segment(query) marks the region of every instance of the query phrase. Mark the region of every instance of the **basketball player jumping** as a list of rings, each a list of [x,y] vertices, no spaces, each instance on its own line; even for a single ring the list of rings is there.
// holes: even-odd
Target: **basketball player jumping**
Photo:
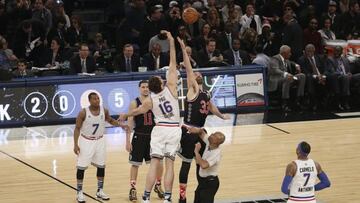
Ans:
[[[126,149],[129,153],[129,163],[131,164],[130,173],[130,182],[129,201],[137,201],[137,195],[136,184],[139,167],[142,163],[144,159],[146,163],[150,163],[150,145],[151,131],[155,125],[154,116],[150,109],[147,113],[128,118],[128,124],[130,129],[134,129],[134,133],[131,140],[131,132],[129,131],[126,138]],[[149,95],[149,89],[147,80],[143,80],[139,82],[139,88],[140,96],[133,100],[130,105],[129,110],[130,111],[139,107],[142,103]],[[164,198],[164,194],[161,188],[161,179],[163,168],[162,162],[160,162],[160,166],[157,175],[156,183],[154,189],[154,191],[158,194],[159,198]]]
[[[100,106],[100,101],[99,96],[93,92],[88,95],[90,106],[81,110],[76,119],[76,124],[74,132],[74,152],[77,156],[77,201],[80,203],[84,203],[85,199],[82,188],[83,184],[84,173],[88,166],[91,164],[97,167],[97,171],[98,187],[96,195],[99,199],[106,200],[110,199],[103,191],[104,178],[105,174],[105,170],[106,148],[104,135],[105,127],[105,123],[107,122],[115,126],[119,126],[128,131],[128,126],[120,124],[120,122],[110,117],[108,110]]]
[[[179,175],[179,188],[180,192],[179,197],[179,203],[186,203],[186,191],[188,179],[188,176],[192,160],[195,156],[194,151],[196,143],[200,141],[199,135],[190,133],[187,129],[189,127],[196,127],[200,128],[204,126],[209,111],[220,118],[225,119],[230,119],[227,115],[222,114],[215,105],[210,101],[211,97],[209,92],[203,90],[203,79],[201,73],[197,72],[193,72],[189,57],[186,51],[186,46],[182,40],[178,39],[182,50],[184,63],[187,75],[187,83],[188,91],[186,96],[185,105],[184,123],[182,127],[181,148],[177,155],[183,159]]]
[[[132,110],[126,114],[120,114],[120,119],[125,120],[130,116],[134,116],[145,113],[150,110],[154,113],[156,125],[151,132],[151,139],[150,143],[151,151],[151,160],[146,182],[143,198],[143,202],[147,203],[150,202],[150,193],[155,181],[158,169],[160,166],[160,160],[165,157],[165,166],[164,185],[165,189],[164,198],[164,203],[170,203],[171,199],[174,175],[174,161],[181,137],[181,130],[179,126],[180,116],[177,89],[177,85],[178,75],[176,69],[176,54],[174,40],[170,32],[162,31],[164,34],[165,32],[170,44],[170,61],[167,82],[165,87],[162,80],[159,76],[152,76],[149,80],[149,89],[151,92],[150,98],[145,99],[142,104],[142,105],[137,108]]]
[[[315,191],[318,191],[328,187],[330,187],[330,182],[327,176],[320,166],[320,164],[311,159],[308,158],[308,154],[310,153],[311,149],[310,145],[306,142],[300,142],[296,150],[297,158],[298,159],[290,163],[289,163],[286,169],[286,175],[284,178],[281,189],[284,194],[289,195],[288,203],[306,202],[307,203],[316,203],[315,195]],[[320,178],[320,182],[316,184],[316,177]]]

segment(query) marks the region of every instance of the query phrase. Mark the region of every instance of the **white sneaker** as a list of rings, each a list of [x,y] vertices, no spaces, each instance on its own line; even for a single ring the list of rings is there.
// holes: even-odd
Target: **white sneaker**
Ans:
[[[78,202],[79,203],[85,203],[86,201],[85,202],[85,197],[82,191],[78,191],[80,192],[77,192],[77,197],[76,198]]]
[[[103,200],[110,200],[110,198],[104,193],[102,189],[101,189],[96,193],[96,197]]]
[[[166,200],[164,200],[163,203],[172,203],[172,201]]]
[[[150,200],[142,200],[142,203],[150,203]]]

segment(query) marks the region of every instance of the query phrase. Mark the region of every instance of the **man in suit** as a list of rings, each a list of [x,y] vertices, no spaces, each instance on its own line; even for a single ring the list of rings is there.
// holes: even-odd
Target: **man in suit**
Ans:
[[[233,38],[232,41],[232,49],[229,49],[224,52],[223,55],[226,62],[231,65],[236,65],[240,66],[250,64],[250,62],[251,64],[249,55],[246,51],[240,50],[241,43],[239,38]]]
[[[134,49],[132,45],[130,44],[125,44],[123,48],[123,53],[116,56],[113,63],[114,70],[120,72],[138,72],[138,68],[140,65],[140,57],[135,54],[134,53]]]
[[[305,74],[301,73],[300,66],[289,60],[291,56],[291,49],[288,45],[284,45],[280,47],[280,54],[273,56],[271,60],[268,75],[269,73],[268,88],[269,91],[276,91],[279,86],[283,87],[282,88],[282,97],[283,101],[282,108],[286,111],[290,111],[289,104],[288,106],[288,101],[290,97],[290,87],[297,83],[297,92],[296,105],[301,106],[300,102],[304,95],[304,90],[305,86],[306,78]]]
[[[326,62],[326,67],[325,74],[332,90],[333,90],[337,106],[341,110],[345,109],[349,111],[350,107],[348,103],[348,100],[350,96],[350,82],[352,78],[352,74],[350,72],[350,63],[346,57],[342,56],[343,50],[342,46],[336,46],[334,50],[334,56],[329,58]]]
[[[83,73],[92,73],[96,71],[96,65],[94,57],[90,56],[89,53],[89,48],[87,44],[84,43],[79,46],[79,53],[80,54],[76,55],[70,59],[70,66],[71,72],[72,74]]]
[[[327,92],[325,91],[326,85],[326,77],[324,74],[324,65],[319,55],[315,54],[316,49],[314,45],[312,44],[308,44],[307,46],[306,44],[304,55],[299,58],[298,62],[306,76],[306,83],[310,98],[311,106],[312,110],[316,110],[318,106],[318,101],[320,98],[320,96],[326,96],[322,93]]]
[[[158,43],[154,43],[156,44],[153,44],[151,51],[143,56],[143,66],[147,67],[147,70],[157,70],[169,65],[169,55],[166,53],[161,52],[161,47]]]
[[[217,47],[221,52],[225,52],[224,51],[232,48],[232,43],[233,39],[237,37],[238,35],[238,33],[235,33],[231,30],[233,30],[233,25],[231,22],[227,22],[225,25],[225,31],[221,33],[217,39]]]
[[[198,63],[200,67],[200,68],[205,66],[210,60],[213,56],[213,54],[216,48],[216,40],[212,38],[206,40],[206,46],[204,50],[199,51],[198,56]]]

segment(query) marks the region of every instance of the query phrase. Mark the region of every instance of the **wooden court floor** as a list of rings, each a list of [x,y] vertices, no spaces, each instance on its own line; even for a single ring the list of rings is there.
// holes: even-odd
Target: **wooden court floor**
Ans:
[[[213,118],[213,122],[207,124],[209,132],[222,131],[226,133],[226,141],[222,148],[223,154],[220,170],[220,188],[216,196],[217,202],[231,202],[231,200],[252,199],[259,197],[281,197],[280,187],[287,163],[296,158],[295,149],[298,143],[304,140],[310,143],[312,147],[310,157],[319,162],[329,177],[332,184],[330,188],[316,193],[317,199],[323,203],[336,203],[359,202],[360,192],[360,129],[360,118],[351,119],[326,120],[318,121],[232,126],[231,122],[222,122]],[[0,202],[8,203],[23,202],[44,202],[75,203],[75,162],[76,158],[72,151],[73,145],[72,132],[73,126],[39,126],[41,127],[6,129],[0,129]],[[107,160],[106,177],[104,189],[111,198],[110,202],[128,202],[129,178],[129,172],[128,155],[124,148],[125,135],[118,128],[110,128],[107,135]],[[90,198],[95,196],[96,186],[95,167],[90,167],[85,173],[84,190],[91,197],[87,197],[87,202],[99,202]],[[195,170],[192,165],[189,179],[188,196],[188,202],[192,202],[194,190],[196,186]],[[142,166],[139,171],[138,184],[138,198],[143,192],[147,166]],[[175,181],[173,191],[173,202],[177,202],[178,194],[178,174],[181,160],[177,158],[175,166]],[[152,192],[152,202],[162,202]]]

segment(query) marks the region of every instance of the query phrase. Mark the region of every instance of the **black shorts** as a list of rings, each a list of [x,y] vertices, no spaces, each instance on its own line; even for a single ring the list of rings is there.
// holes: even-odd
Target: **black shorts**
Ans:
[[[180,142],[181,146],[178,152],[178,156],[185,162],[191,163],[195,155],[194,154],[195,144],[201,140],[197,134],[190,134],[188,133],[186,128],[184,127],[182,127],[182,135],[181,140]]]
[[[132,144],[132,150],[129,155],[129,163],[133,165],[139,166],[142,165],[143,160],[145,160],[146,163],[150,163],[151,158],[150,157],[150,144],[151,136],[152,135],[143,133],[135,132],[133,136],[131,144]]]

